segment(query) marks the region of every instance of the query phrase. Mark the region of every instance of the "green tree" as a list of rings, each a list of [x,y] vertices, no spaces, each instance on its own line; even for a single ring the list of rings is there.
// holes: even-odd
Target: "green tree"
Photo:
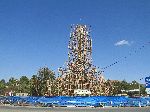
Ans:
[[[128,90],[129,86],[128,82],[125,81],[127,80],[123,80],[121,83],[121,90]]]
[[[0,95],[4,95],[5,93],[6,83],[4,79],[3,78],[0,82]]]
[[[30,87],[29,80],[26,76],[22,76],[19,81],[19,83],[18,88],[19,92],[26,93],[30,93]]]
[[[14,93],[18,91],[18,85],[19,81],[13,77],[11,77],[8,82],[7,85],[7,91],[10,92],[10,91],[14,92]]]
[[[51,95],[54,94],[55,89],[54,84],[55,80],[55,76],[54,72],[47,67],[42,67],[44,68],[39,69],[38,73],[32,77],[31,82],[32,87],[30,88],[32,88],[32,92],[31,93],[35,95],[42,96],[49,92],[50,90]],[[50,85],[51,89],[48,89]],[[49,81],[49,86],[48,84]]]
[[[139,83],[138,82],[134,80],[134,82],[133,80],[130,84],[129,82],[129,86],[128,90],[139,89]]]
[[[38,96],[38,83],[39,83],[37,75],[33,75],[31,79],[30,80],[30,94],[33,96]]]
[[[140,91],[142,95],[146,95],[147,94],[145,90],[146,90],[145,85],[140,85]]]
[[[114,82],[113,87],[113,95],[121,94],[122,93],[121,89],[122,91],[122,85],[120,81],[116,81],[118,82]]]

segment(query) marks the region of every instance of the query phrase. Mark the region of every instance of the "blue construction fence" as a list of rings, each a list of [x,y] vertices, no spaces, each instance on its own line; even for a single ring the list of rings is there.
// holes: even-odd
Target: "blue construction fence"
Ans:
[[[150,106],[150,97],[141,97],[131,98],[123,96],[76,96],[72,97],[68,96],[59,96],[45,97],[47,96],[39,97],[28,96],[26,97],[12,96],[9,96],[5,97],[0,97],[0,103],[1,105],[6,104],[22,106],[35,106],[52,107],[141,107]]]

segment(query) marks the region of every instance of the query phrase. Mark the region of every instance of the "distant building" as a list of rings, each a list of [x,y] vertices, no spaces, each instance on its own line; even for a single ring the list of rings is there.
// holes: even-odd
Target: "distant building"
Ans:
[[[16,96],[28,96],[28,93],[16,93]]]
[[[74,91],[74,95],[77,96],[90,96],[91,95],[91,91],[86,89],[75,89]]]
[[[120,82],[122,81],[116,80],[110,80],[110,82],[114,84],[115,83]]]

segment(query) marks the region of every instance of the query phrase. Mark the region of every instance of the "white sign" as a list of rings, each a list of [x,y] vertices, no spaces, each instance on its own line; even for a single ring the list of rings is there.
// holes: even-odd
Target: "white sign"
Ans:
[[[147,95],[148,94],[150,94],[150,88],[146,88]]]

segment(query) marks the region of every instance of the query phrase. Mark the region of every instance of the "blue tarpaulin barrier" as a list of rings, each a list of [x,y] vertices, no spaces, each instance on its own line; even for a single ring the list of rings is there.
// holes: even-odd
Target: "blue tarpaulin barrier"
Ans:
[[[117,107],[121,106],[126,107],[135,107],[150,106],[150,97],[144,97],[132,98],[121,96],[71,96],[73,97],[67,96],[60,96],[44,97],[37,97],[29,96],[25,97],[13,96],[9,96],[7,97],[0,97],[0,102],[1,104],[5,104],[18,105],[30,105],[37,106],[37,105],[50,107],[51,106],[55,106],[66,107],[70,106],[81,107],[87,107],[91,106],[95,107],[106,106]]]

